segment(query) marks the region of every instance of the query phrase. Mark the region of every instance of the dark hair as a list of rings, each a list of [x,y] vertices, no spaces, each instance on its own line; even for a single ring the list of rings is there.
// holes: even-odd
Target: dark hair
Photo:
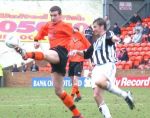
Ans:
[[[60,7],[58,6],[54,6],[50,8],[49,12],[59,11],[57,12],[60,14],[62,14],[62,11]]]
[[[102,18],[98,18],[94,20],[93,23],[93,24],[96,23],[100,26],[104,25],[102,26],[104,26],[104,30],[108,29],[107,28],[107,26],[105,20]]]

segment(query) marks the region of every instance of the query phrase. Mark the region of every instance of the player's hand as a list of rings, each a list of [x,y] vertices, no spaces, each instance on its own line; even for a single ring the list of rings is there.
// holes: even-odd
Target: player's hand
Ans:
[[[75,56],[77,54],[77,50],[73,50],[71,51],[70,51],[68,55],[71,56]]]
[[[38,42],[34,42],[34,48],[37,49],[40,47],[40,43]]]

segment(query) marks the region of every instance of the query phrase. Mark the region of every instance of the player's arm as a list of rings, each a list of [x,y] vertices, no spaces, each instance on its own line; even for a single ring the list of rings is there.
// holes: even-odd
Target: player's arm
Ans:
[[[44,37],[48,35],[48,23],[44,25],[40,28],[40,29],[37,34],[34,38],[34,45],[35,49],[39,48],[40,47],[40,43],[37,41],[42,40],[44,40]]]
[[[47,37],[48,33],[48,23],[44,25],[40,28],[40,29],[37,34],[34,38],[34,42],[35,41],[43,40],[46,35]]]
[[[69,55],[72,56],[76,55],[77,54],[83,57],[85,58],[83,59],[87,59],[91,58],[94,50],[93,45],[91,45],[88,49],[83,51],[77,50],[70,51]]]
[[[113,45],[115,43],[120,41],[120,38],[115,35],[112,31],[108,31],[107,33],[106,31],[106,43],[109,45]]]
[[[83,51],[84,59],[88,59],[92,57],[94,49],[92,44],[87,50]]]
[[[114,42],[115,43],[120,41],[120,38],[115,35],[112,37],[112,42]]]

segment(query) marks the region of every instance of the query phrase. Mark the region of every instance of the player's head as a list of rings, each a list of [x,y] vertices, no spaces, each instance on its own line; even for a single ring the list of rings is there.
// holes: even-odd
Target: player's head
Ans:
[[[107,28],[105,20],[102,18],[96,18],[98,19],[94,20],[93,25],[93,30],[95,35],[101,34],[101,32],[106,31]]]
[[[50,8],[49,12],[51,17],[51,21],[55,23],[59,22],[61,20],[61,16],[62,12],[60,7],[58,6],[54,6]]]

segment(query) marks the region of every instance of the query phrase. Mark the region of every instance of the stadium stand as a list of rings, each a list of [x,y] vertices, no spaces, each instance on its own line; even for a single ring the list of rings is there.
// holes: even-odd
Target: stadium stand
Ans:
[[[150,36],[150,33],[146,35],[145,34],[142,36],[142,40],[141,43],[137,43],[123,44],[117,44],[116,46],[116,50],[120,50],[124,48],[126,48],[128,53],[129,59],[129,61],[118,61],[116,64],[117,68],[120,69],[131,69],[135,68],[134,69],[139,67],[140,65],[147,64],[150,58],[150,44],[149,40]],[[129,32],[132,36],[133,34],[133,29],[135,26],[135,24],[134,23],[130,23],[129,26],[126,27],[122,27],[121,29],[121,33],[122,31],[120,38],[124,39],[125,35],[127,35]],[[142,22],[143,27],[146,23],[148,26],[150,30],[150,17],[146,17],[148,18],[144,18],[143,17]]]

